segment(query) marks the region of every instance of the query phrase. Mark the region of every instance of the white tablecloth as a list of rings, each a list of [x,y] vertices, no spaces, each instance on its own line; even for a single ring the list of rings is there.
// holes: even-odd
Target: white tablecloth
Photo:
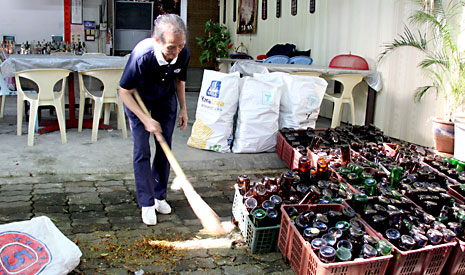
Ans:
[[[66,56],[44,55],[10,55],[0,66],[3,77],[14,77],[14,73],[17,72],[30,69],[49,68],[57,68],[66,69],[79,72],[92,69],[105,68],[124,68],[129,57],[105,56],[83,56],[75,55]]]
[[[229,64],[234,63],[229,72],[233,72],[237,71],[244,75],[253,75],[253,73],[280,72],[285,72],[289,73],[298,72],[317,72],[323,75],[350,74],[360,74],[364,76],[364,81],[374,90],[379,92],[382,88],[382,84],[380,74],[379,72],[372,70],[354,70],[330,68],[326,66],[291,64],[279,64],[258,62],[251,60],[223,59],[219,59],[219,61]]]

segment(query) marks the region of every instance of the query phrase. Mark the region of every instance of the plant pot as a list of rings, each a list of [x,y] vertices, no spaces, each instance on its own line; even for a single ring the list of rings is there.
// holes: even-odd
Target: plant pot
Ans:
[[[441,118],[433,118],[432,126],[433,130],[434,145],[436,150],[440,152],[452,154],[454,153],[454,123],[450,121],[447,121]]]

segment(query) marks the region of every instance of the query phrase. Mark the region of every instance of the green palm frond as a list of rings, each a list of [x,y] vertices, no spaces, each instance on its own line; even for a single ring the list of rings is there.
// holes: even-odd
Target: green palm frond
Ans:
[[[397,48],[403,47],[407,46],[415,48],[423,52],[427,51],[427,45],[426,34],[422,35],[421,32],[418,32],[418,39],[406,25],[404,28],[404,33],[401,35],[391,43],[385,44],[383,52],[379,56],[378,61],[379,61],[392,51]]]
[[[457,108],[465,103],[465,51],[459,49],[457,38],[461,29],[458,25],[461,18],[456,16],[461,14],[465,8],[465,0],[450,0],[446,1],[436,0],[429,0],[429,3],[434,2],[434,9],[426,9],[424,0],[410,0],[417,3],[419,8],[413,12],[409,19],[410,23],[414,26],[418,27],[418,34],[414,34],[406,25],[404,28],[404,33],[400,35],[390,43],[384,45],[384,48],[379,56],[378,61],[381,61],[387,54],[396,49],[402,47],[412,47],[417,49],[423,53],[425,57],[417,66],[424,70],[430,78],[432,84],[416,88],[414,97],[418,102],[428,91],[433,90],[444,95],[450,104],[450,114],[454,113]]]

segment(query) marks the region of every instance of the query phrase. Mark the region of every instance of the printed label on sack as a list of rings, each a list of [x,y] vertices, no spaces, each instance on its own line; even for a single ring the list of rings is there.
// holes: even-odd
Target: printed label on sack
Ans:
[[[32,274],[30,275],[40,274],[51,261],[52,256],[47,246],[39,240],[23,232],[11,231],[0,233],[0,275],[21,274]]]
[[[194,123],[191,136],[188,140],[188,145],[197,148],[205,149],[207,145],[207,142],[214,133],[215,132],[201,121],[203,120],[197,119]]]
[[[206,92],[206,95],[211,97],[218,98],[219,98],[219,95],[221,87],[221,81],[212,80],[212,81],[209,87]]]
[[[274,93],[270,91],[263,91],[262,94],[262,104],[265,105],[273,105],[274,101]]]

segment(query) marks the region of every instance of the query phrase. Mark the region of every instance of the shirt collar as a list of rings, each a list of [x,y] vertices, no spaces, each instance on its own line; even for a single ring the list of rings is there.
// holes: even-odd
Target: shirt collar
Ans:
[[[171,62],[166,61],[164,57],[163,56],[162,52],[162,48],[160,44],[155,42],[154,48],[155,54],[155,56],[159,65],[161,66],[166,65],[171,65],[175,63],[176,63],[178,57],[174,58]]]

